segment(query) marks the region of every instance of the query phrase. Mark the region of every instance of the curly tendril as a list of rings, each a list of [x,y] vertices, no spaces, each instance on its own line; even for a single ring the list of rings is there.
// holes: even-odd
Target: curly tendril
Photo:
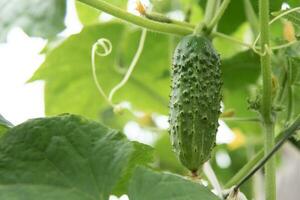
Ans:
[[[127,83],[136,65],[144,47],[145,39],[146,39],[147,31],[146,29],[143,29],[142,32],[138,48],[128,69],[123,79],[114,87],[113,87],[109,93],[109,96],[107,96],[101,86],[101,85],[98,80],[99,77],[97,77],[95,59],[95,55],[98,55],[102,57],[108,56],[112,51],[112,45],[110,41],[108,39],[104,38],[99,39],[93,44],[92,49],[91,55],[92,69],[93,78],[96,86],[101,96],[103,96],[107,103],[114,108],[114,112],[119,113],[121,113],[124,108],[119,104],[117,105],[112,102],[112,99],[115,93],[122,87]],[[102,49],[102,51],[99,51],[100,46]]]
[[[110,41],[109,40],[105,38],[100,38],[102,39],[99,39],[93,44],[92,49],[91,55],[92,69],[93,78],[96,86],[99,92],[109,104],[113,107],[114,107],[114,104],[109,100],[101,86],[98,80],[97,74],[96,72],[95,55],[98,55],[103,57],[107,56],[111,53],[112,49],[112,45]],[[103,51],[104,52],[99,52],[99,47],[101,47]]]
[[[114,87],[109,94],[108,100],[112,101],[113,96],[117,90],[118,90],[126,84],[130,77],[134,69],[141,54],[144,47],[145,39],[146,39],[147,31],[146,29],[143,29],[142,32],[138,48],[136,54],[135,54],[133,59],[124,77],[121,82]]]

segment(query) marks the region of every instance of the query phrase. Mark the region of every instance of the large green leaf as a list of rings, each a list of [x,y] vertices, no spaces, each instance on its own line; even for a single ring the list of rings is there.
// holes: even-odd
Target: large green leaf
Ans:
[[[177,200],[218,200],[219,198],[199,183],[193,182],[186,179],[180,176],[174,174],[168,173],[161,173],[155,172],[151,170],[143,168],[137,168],[134,174],[130,184],[129,192],[129,196],[130,200]]]
[[[149,156],[144,157],[143,154],[148,154],[148,149],[142,148],[146,152],[142,152],[140,147],[136,148],[138,144],[130,142],[119,132],[115,130],[107,128],[100,124],[75,115],[66,114],[55,117],[30,120],[9,130],[3,137],[0,142],[0,199],[7,200],[15,199],[22,200],[51,200],[55,199],[60,200],[106,200],[119,180],[122,180],[123,175],[128,177],[129,171],[133,170],[133,165],[145,162]],[[131,156],[139,156],[139,159],[132,160]]]
[[[102,96],[100,96],[92,79],[91,60],[91,49],[94,42],[101,38],[106,38],[110,40],[113,46],[112,54],[106,57],[98,57],[96,58],[99,81],[107,94],[125,75],[119,72],[127,68],[137,48],[141,31],[136,29],[127,29],[126,25],[114,22],[102,24],[86,27],[78,34],[74,35],[67,39],[55,49],[48,53],[45,61],[32,78],[32,80],[46,80],[45,93],[46,115],[52,115],[64,112],[68,112],[75,113],[98,119],[100,112],[108,107]],[[116,94],[113,102],[129,101],[135,109],[151,112],[167,113],[168,98],[169,90],[169,70],[170,62],[169,37],[153,33],[148,33],[143,51],[140,59],[128,83],[120,90]],[[156,42],[159,41],[159,46]]]
[[[51,38],[61,31],[65,28],[64,24],[64,20],[66,9],[66,0],[21,0],[0,0],[0,37],[0,41],[4,41],[9,30],[13,27],[17,26],[23,28],[24,31],[31,36],[35,36],[47,38]]]

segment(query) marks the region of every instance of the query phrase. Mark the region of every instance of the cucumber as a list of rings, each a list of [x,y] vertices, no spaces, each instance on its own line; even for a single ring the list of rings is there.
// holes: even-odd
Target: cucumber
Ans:
[[[172,63],[172,88],[170,98],[170,111],[169,115],[170,131],[169,130],[172,145],[174,150],[182,164],[193,173],[196,173],[201,166],[210,158],[212,150],[216,142],[216,134],[218,126],[218,120],[220,113],[220,102],[222,98],[221,89],[222,85],[219,54],[214,49],[210,40],[204,36],[196,35],[189,35],[182,38],[175,50]]]

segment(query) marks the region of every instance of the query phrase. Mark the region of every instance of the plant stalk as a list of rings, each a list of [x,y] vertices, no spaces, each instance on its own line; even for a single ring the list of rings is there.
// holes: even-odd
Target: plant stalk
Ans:
[[[265,199],[268,200],[276,200],[276,172],[275,163],[275,159],[273,156],[265,165]],[[265,138],[264,151],[264,155],[267,156],[272,150],[275,143],[274,138],[274,124],[272,123],[266,124],[268,123],[264,124],[265,132]]]
[[[271,56],[268,51],[270,46],[269,35],[269,0],[259,0],[259,19],[261,36],[260,40],[261,52],[265,52],[261,56],[261,69],[263,81],[263,86],[261,108],[260,112],[262,116],[263,122],[262,124],[264,128],[265,135],[264,148],[264,152],[265,156],[270,153],[275,143],[274,138],[274,125],[272,115],[272,83],[271,60]],[[272,157],[269,162],[265,166],[265,200],[276,200],[276,174],[275,161]]]
[[[207,31],[210,32],[212,31],[210,30],[214,30],[213,29],[217,24],[223,15],[227,8],[231,0],[224,0],[221,5],[216,14],[212,19],[207,25]]]
[[[101,0],[78,0],[78,1],[86,4],[97,9],[107,13],[121,19],[131,23],[148,29],[153,31],[174,35],[179,35],[183,36],[189,34],[193,32],[192,28],[174,24],[171,24],[154,21],[146,18],[137,16],[132,14],[105,1]]]
[[[211,0],[207,1],[207,2],[205,10],[204,22],[207,24],[211,21],[218,7],[218,2],[220,1],[216,0]]]

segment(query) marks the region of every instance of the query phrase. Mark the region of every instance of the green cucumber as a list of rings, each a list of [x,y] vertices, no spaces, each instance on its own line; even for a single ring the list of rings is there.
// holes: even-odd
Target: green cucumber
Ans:
[[[220,113],[220,102],[222,98],[221,91],[222,82],[221,78],[220,61],[219,55],[214,49],[210,40],[204,36],[194,35],[189,35],[182,38],[176,48],[173,56],[172,73],[172,87],[170,99],[170,113],[169,117],[170,127],[170,137],[173,148],[179,159],[184,166],[194,173],[210,158],[212,150],[216,142],[216,134],[218,126],[218,120]]]

